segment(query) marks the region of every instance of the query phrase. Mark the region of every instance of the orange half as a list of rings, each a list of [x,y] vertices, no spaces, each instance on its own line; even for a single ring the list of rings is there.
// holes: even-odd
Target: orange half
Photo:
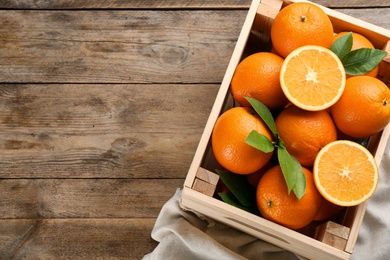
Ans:
[[[359,144],[351,141],[339,140],[330,143],[321,149],[316,158],[313,169],[315,185],[324,198],[333,203],[340,206],[354,206],[362,203],[371,197],[375,191],[378,184],[379,175],[378,168],[373,156],[366,148]]]
[[[296,49],[287,56],[282,66],[280,76],[281,86],[284,93],[291,103],[302,109],[313,111],[323,110],[328,108],[338,101],[344,91],[346,78],[345,69],[339,58],[330,50],[321,46],[307,45]]]

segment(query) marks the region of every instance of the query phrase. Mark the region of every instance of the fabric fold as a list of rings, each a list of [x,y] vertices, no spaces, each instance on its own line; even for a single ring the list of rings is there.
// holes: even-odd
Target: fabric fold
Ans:
[[[152,252],[144,256],[142,260],[172,260],[193,259],[212,260],[231,259],[235,260],[248,259],[277,259],[289,260],[304,259],[290,252],[235,229],[215,221],[198,213],[183,209],[180,205],[182,190],[178,188],[173,196],[162,208],[150,236],[159,243]],[[359,235],[351,259],[355,260],[364,260],[368,259],[381,260],[390,259],[390,213],[390,159],[387,147],[380,166],[380,181],[376,191],[369,201],[363,222],[359,231]]]

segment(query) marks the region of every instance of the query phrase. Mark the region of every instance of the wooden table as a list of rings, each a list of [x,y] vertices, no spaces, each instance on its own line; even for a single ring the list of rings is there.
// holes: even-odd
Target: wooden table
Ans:
[[[53,1],[1,0],[0,5],[0,238],[0,259],[140,259],[158,244],[149,237],[156,218],[162,206],[182,185],[251,1],[243,1],[119,0]],[[390,2],[386,0],[362,1],[315,0],[315,2],[341,11],[390,30]]]

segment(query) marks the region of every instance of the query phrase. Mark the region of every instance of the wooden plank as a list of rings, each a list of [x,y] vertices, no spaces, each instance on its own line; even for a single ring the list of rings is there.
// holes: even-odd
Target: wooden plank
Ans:
[[[387,8],[383,8],[363,9],[344,9],[336,10],[343,13],[359,19],[373,24],[389,30],[390,30],[390,9],[388,6]],[[387,5],[390,6],[390,1],[385,1],[389,4]],[[342,2],[348,2],[346,1],[339,1]],[[370,1],[365,1],[368,2]]]
[[[59,82],[82,83],[219,83],[222,79],[246,14],[246,10],[224,12],[224,11],[98,11],[4,11],[0,12],[0,82],[47,83]]]
[[[350,0],[346,1],[334,0],[310,0],[313,2],[327,7],[334,8],[362,8],[383,7],[390,7],[390,2],[386,0],[368,0],[370,1],[364,0]]]
[[[0,12],[0,82],[21,83],[177,83],[219,83],[222,79],[245,17],[247,11],[163,11],[159,12],[147,11],[81,11],[77,12],[61,11],[4,11]],[[389,8],[380,8],[368,10],[362,9],[350,10],[345,12],[383,27],[390,29]]]
[[[314,238],[324,243],[332,246],[341,250],[345,250],[346,245],[349,237],[350,232],[350,228],[344,226],[337,223],[330,221],[328,221],[316,227]]]
[[[182,188],[184,179],[0,179],[0,219],[30,219],[53,218],[156,218],[161,208],[175,193],[176,189]]]
[[[195,178],[194,183],[192,189],[196,191],[200,192],[208,196],[212,197],[214,194],[216,188],[217,187],[201,179]]]
[[[214,186],[217,186],[219,179],[219,175],[213,172],[207,170],[203,168],[199,168],[196,174],[196,176],[197,178],[202,180]]]
[[[150,236],[155,220],[150,218],[138,219],[119,218],[121,219],[47,219],[25,220],[0,220],[0,258],[3,259],[142,259],[143,256],[153,250],[157,244]]]
[[[102,84],[90,85],[86,84],[80,85],[43,84],[23,85],[0,85],[0,158],[0,178],[173,178],[184,178],[187,172],[216,95],[219,85],[184,84],[176,85],[118,85]]]
[[[178,0],[134,0],[130,1],[124,0],[85,0],[81,1],[65,0],[52,1],[48,0],[38,0],[33,2],[26,0],[19,0],[17,1],[6,1],[0,2],[0,8],[21,9],[83,9],[87,8],[116,9],[142,9],[146,8],[165,9],[167,8],[172,9],[179,8],[202,9],[206,8],[210,9],[219,8],[227,9],[234,8],[248,8],[252,0],[226,0],[222,2],[221,1],[197,0],[186,1]]]
[[[64,0],[51,1],[49,0],[38,0],[34,1],[22,0],[15,1],[4,1],[0,2],[0,8],[15,9],[85,9],[89,8],[104,9],[142,9],[147,8],[164,9],[187,8],[192,9],[199,8],[220,9],[243,8],[249,8],[252,0],[230,0],[222,1],[194,0],[190,1],[174,0],[134,0],[130,1],[122,0],[86,0],[82,1]],[[331,7],[342,7],[346,8],[351,7],[375,7],[380,6],[385,7],[389,7],[390,5],[389,1],[383,0],[351,0],[347,1],[331,0],[312,0],[312,2]]]

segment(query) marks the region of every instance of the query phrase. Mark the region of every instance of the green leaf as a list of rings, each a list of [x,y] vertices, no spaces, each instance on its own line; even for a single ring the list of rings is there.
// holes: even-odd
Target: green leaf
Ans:
[[[330,48],[337,56],[341,59],[347,54],[351,51],[353,42],[352,32],[348,32],[350,33],[344,35],[340,37],[334,42]]]
[[[282,138],[281,140],[279,136],[278,135],[277,146],[281,148],[286,149],[286,147],[283,141],[282,142]]]
[[[284,147],[278,147],[278,157],[279,163],[283,173],[288,189],[288,194],[292,190],[298,199],[302,198],[305,192],[306,188],[306,179],[302,167],[298,161],[288,153]]]
[[[296,178],[296,173],[294,170],[294,166],[292,162],[292,156],[288,153],[286,149],[279,147],[278,148],[278,160],[282,170],[288,189],[289,194],[290,193],[294,187],[296,183],[297,177]]]
[[[226,171],[216,170],[216,171],[219,175],[222,181],[228,188],[233,194],[238,201],[242,206],[249,207],[256,205],[256,198],[255,194],[256,192],[255,188],[250,185],[247,180],[245,176],[246,175],[240,175],[236,174]]]
[[[255,205],[250,206],[252,207],[247,207],[240,204],[240,203],[231,191],[226,191],[228,192],[220,192],[217,194],[221,197],[222,201],[223,201],[231,205],[239,208],[254,214],[259,215],[260,215],[259,211]]]
[[[270,111],[264,104],[257,100],[253,98],[247,97],[245,97],[251,105],[253,108],[262,119],[268,127],[272,132],[275,137],[276,137],[278,133],[277,132],[275,123],[272,115]]]
[[[292,158],[294,162],[295,160],[294,164],[296,165],[297,174],[296,175],[296,183],[293,189],[293,191],[296,196],[299,200],[302,198],[305,193],[306,189],[306,177],[303,171],[302,167],[298,161],[293,157]]]
[[[264,135],[259,133],[255,130],[252,130],[245,140],[246,143],[257,149],[266,153],[272,152],[274,150],[274,146],[272,142]]]
[[[376,49],[368,48],[361,48],[352,51],[345,55],[341,60],[344,66],[346,73],[352,76],[361,75],[365,74],[370,71],[374,69],[383,59],[387,55],[386,51]]]

